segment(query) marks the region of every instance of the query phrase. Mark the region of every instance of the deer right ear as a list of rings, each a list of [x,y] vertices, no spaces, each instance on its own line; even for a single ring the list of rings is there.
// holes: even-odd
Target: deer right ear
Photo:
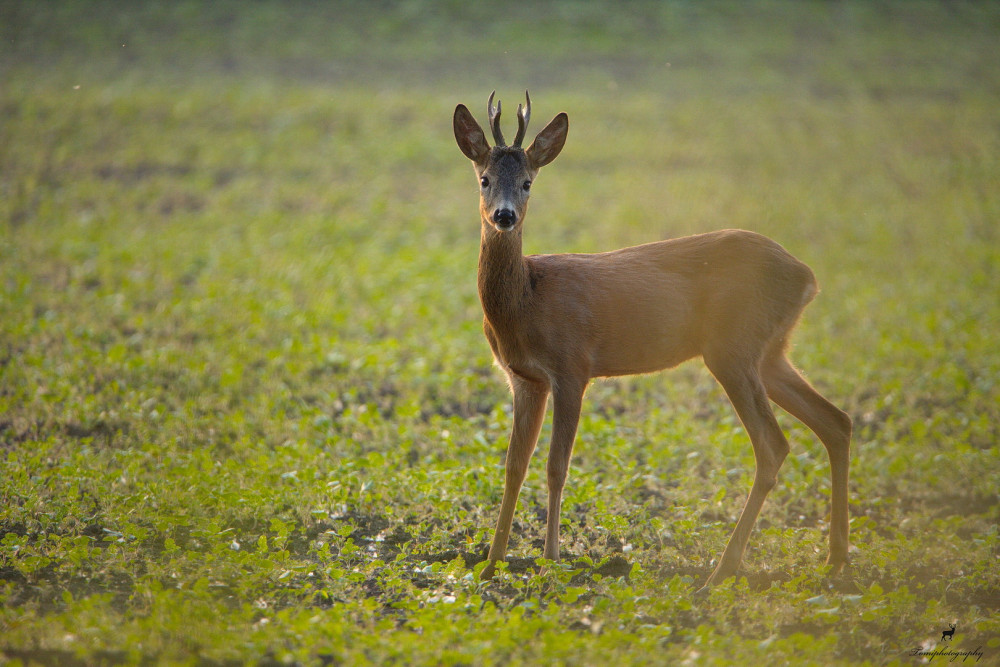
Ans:
[[[486,160],[490,150],[484,134],[481,128],[465,105],[459,104],[454,111],[453,126],[456,140],[460,149],[465,156],[477,164],[483,164]]]

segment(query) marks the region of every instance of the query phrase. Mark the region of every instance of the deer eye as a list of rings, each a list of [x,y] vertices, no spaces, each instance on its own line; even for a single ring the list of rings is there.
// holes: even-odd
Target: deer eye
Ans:
[[[488,188],[490,184],[490,182],[488,178],[484,176],[480,179],[480,183],[482,188]]]
[[[530,191],[531,186],[531,182],[530,180],[526,180],[523,184],[523,190],[527,192],[528,191]]]

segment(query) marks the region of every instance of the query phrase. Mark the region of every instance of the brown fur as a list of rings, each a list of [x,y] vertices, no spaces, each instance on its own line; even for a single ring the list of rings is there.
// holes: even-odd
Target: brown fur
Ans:
[[[514,423],[508,452],[504,498],[484,577],[492,576],[495,561],[503,559],[517,497],[544,417],[548,395],[552,393],[555,413],[548,463],[549,507],[544,554],[547,559],[558,559],[559,510],[584,392],[591,378],[653,372],[700,355],[727,392],[752,440],[757,467],[753,486],[732,538],[708,583],[715,583],[735,572],[761,506],[789,449],[770,407],[768,396],[818,434],[830,454],[833,482],[830,564],[836,572],[847,561],[847,484],[851,419],[821,396],[795,370],[785,356],[788,338],[803,309],[818,292],[813,272],[774,241],[750,231],[726,230],[594,254],[522,255],[522,231],[529,190],[540,168],[556,158],[565,141],[569,123],[564,113],[554,119],[525,151],[517,147],[489,147],[479,126],[465,107],[459,104],[454,119],[456,139],[481,180],[481,244],[477,284],[484,313],[484,331],[498,365],[506,372],[514,397]]]

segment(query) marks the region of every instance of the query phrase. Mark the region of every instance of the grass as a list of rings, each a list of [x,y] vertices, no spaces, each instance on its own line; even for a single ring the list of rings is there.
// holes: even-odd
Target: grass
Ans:
[[[16,664],[186,663],[193,664],[582,664],[633,663],[906,664],[927,658],[914,649],[980,650],[986,663],[1000,660],[1000,569],[998,565],[1000,220],[1000,80],[994,54],[1000,11],[988,3],[687,4],[524,3],[501,10],[467,4],[149,4],[3,2],[0,10],[0,457],[0,660]],[[750,543],[741,576],[696,599],[692,594],[723,547],[753,476],[750,444],[719,388],[696,363],[665,374],[594,383],[588,394],[564,503],[563,562],[538,575],[545,497],[543,466],[536,460],[521,497],[508,565],[494,584],[476,581],[502,492],[502,456],[510,424],[509,398],[482,337],[474,277],[478,239],[475,178],[451,137],[450,114],[459,101],[481,111],[490,89],[511,105],[527,86],[533,93],[536,129],[561,109],[572,117],[568,147],[537,184],[525,231],[528,252],[595,251],[726,226],[769,234],[813,267],[824,289],[800,324],[792,356],[821,390],[856,419],[852,480],[852,565],[842,578],[823,577],[829,469],[821,446],[800,424],[779,414],[793,447]],[[954,622],[958,630],[949,645],[938,634]]]

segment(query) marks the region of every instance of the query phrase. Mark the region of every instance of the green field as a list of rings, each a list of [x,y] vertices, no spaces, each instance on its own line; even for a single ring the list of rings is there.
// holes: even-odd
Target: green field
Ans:
[[[198,3],[0,2],[0,664],[539,664],[918,664],[942,649],[930,664],[1000,664],[1000,3],[718,3]],[[537,574],[544,530],[547,421],[516,515],[508,564],[491,584],[478,581],[502,493],[503,461],[511,419],[510,396],[483,337],[475,276],[479,238],[476,177],[453,141],[451,115],[461,101],[485,123],[486,97],[497,89],[509,128],[525,87],[533,94],[532,135],[560,110],[571,117],[567,148],[536,184],[525,228],[525,252],[590,252],[733,226],[767,234],[813,268],[823,289],[799,325],[791,356],[820,391],[854,417],[851,564],[842,577],[825,577],[829,468],[824,448],[800,423],[779,412],[793,449],[753,533],[740,576],[696,597],[728,537],[754,476],[751,444],[723,393],[699,362],[657,375],[594,382],[588,393],[562,509],[562,561]]]

